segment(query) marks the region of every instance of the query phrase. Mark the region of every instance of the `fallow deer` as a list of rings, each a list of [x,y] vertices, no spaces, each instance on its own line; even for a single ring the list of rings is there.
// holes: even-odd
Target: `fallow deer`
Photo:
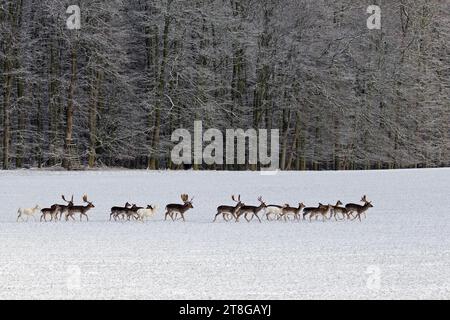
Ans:
[[[342,218],[341,220],[348,216],[347,213],[347,209],[344,207],[342,207],[343,204],[339,199],[334,206],[331,206],[330,215],[330,220],[333,216],[337,222],[337,217],[339,212],[342,216]]]
[[[170,216],[174,222],[176,219],[179,212],[180,215],[184,222],[185,220],[184,215],[186,211],[187,211],[194,208],[192,204],[194,198],[191,198],[191,200],[189,200],[189,196],[187,194],[183,194],[182,193],[181,198],[184,203],[185,204],[168,204],[166,207],[165,220],[167,220],[167,217]]]
[[[242,206],[236,218],[236,222],[239,222],[239,219],[243,214],[245,219],[249,222],[253,219],[255,215],[260,223],[261,223],[261,219],[259,218],[258,213],[267,207],[267,206],[262,199],[261,195],[259,198],[258,196],[258,201],[260,202],[260,206]],[[248,214],[250,214],[252,218],[248,219],[248,218]]]
[[[115,221],[116,220],[119,215],[125,215],[128,208],[130,208],[131,204],[127,202],[126,203],[124,207],[116,206],[115,206],[111,208],[110,218],[109,220],[111,221],[113,217]]]
[[[228,222],[228,221],[231,220],[226,218],[230,215],[235,219],[236,219],[242,206],[246,205],[245,204],[241,202],[241,198],[239,194],[237,200],[233,194],[232,196],[232,200],[237,203],[235,206],[222,205],[218,207],[217,208],[217,212],[213,221],[214,222],[215,222],[218,216],[222,215],[223,219]]]
[[[267,205],[266,209],[265,210],[265,215],[267,220],[270,221],[275,220],[271,217],[274,216],[278,221],[282,215],[282,210],[283,206],[270,204],[272,205]],[[286,205],[284,206],[288,206],[290,205]]]
[[[132,220],[130,219],[132,218],[136,220],[140,219],[139,218],[138,214],[138,210],[143,209],[144,209],[143,207],[139,207],[135,204],[133,204],[131,208],[127,208],[125,211],[125,215],[126,215],[128,221]]]
[[[33,217],[34,220],[36,220],[35,214],[38,210],[42,209],[37,205],[35,207],[31,208],[19,208],[17,214],[18,212],[18,216],[16,221],[18,222],[20,217],[23,220],[28,221],[29,217]],[[23,216],[26,216],[26,220],[25,220]]]
[[[65,218],[66,222],[70,216],[73,220],[75,220],[73,216],[76,213],[80,213],[80,221],[82,221],[82,217],[85,216],[88,222],[88,219],[87,213],[90,209],[95,208],[94,204],[88,200],[86,193],[83,197],[83,202],[87,203],[87,205],[83,206],[78,206],[73,205],[68,207],[68,211]]]
[[[316,221],[317,219],[320,214],[322,216],[322,220],[324,223],[327,218],[327,214],[331,209],[332,206],[330,204],[326,205],[325,205],[320,204],[319,207],[314,210],[310,213],[309,219],[311,222],[311,219],[315,216],[316,216]]]
[[[286,221],[289,215],[292,214],[294,218],[294,220],[299,220],[301,210],[306,207],[305,206],[303,203],[299,203],[298,207],[291,207],[288,205],[284,206],[282,209],[282,214],[280,218],[284,218],[285,222]]]
[[[365,214],[365,212],[370,208],[374,206],[367,199],[365,194],[361,199],[360,201],[365,203],[362,205],[352,203],[346,204],[345,208],[346,208],[348,215],[351,215],[354,221],[357,217],[361,222],[361,214]],[[353,212],[356,212],[356,216],[354,218],[353,216]]]
[[[55,216],[56,220],[61,220],[63,214],[67,215],[69,207],[73,206],[74,204],[73,200],[73,196],[72,194],[71,200],[66,200],[64,195],[61,195],[62,199],[67,203],[67,205],[55,204],[59,209]],[[58,215],[59,213],[59,217],[58,219]]]
[[[50,215],[51,218],[50,221],[57,218],[55,216],[57,215],[60,209],[59,206],[59,205],[54,204],[56,205],[53,205],[49,208],[45,208],[41,209],[42,216],[41,214],[40,220],[42,223],[42,220],[47,221],[46,216],[49,215]]]
[[[157,207],[154,205],[147,205],[147,208],[137,210],[138,220],[144,222],[145,218],[149,218],[154,216],[155,215],[157,211]]]
[[[324,205],[320,203],[319,203],[318,207],[305,207],[303,210],[303,220],[307,219],[306,218],[306,216],[311,215],[312,212],[320,208],[324,207]]]

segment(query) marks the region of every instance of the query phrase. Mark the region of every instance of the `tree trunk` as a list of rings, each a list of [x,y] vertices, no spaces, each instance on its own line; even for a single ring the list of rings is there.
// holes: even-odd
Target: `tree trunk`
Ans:
[[[159,166],[158,161],[160,138],[161,114],[161,108],[164,95],[164,91],[166,86],[166,77],[165,75],[166,71],[166,67],[168,56],[168,40],[171,17],[166,13],[163,35],[163,52],[161,65],[160,70],[159,82],[158,87],[158,95],[155,107],[154,126],[153,130],[152,147],[151,154],[148,165],[148,169],[152,170],[156,170]],[[171,1],[168,1],[168,12]]]
[[[102,77],[99,71],[95,71],[94,74],[95,79],[93,81],[91,97],[91,101],[89,111],[89,147],[88,164],[89,168],[93,168],[95,166],[96,158],[97,134],[97,108],[99,101],[99,94],[101,82]]]
[[[68,97],[68,103],[66,113],[66,121],[65,144],[65,153],[64,158],[63,167],[69,170],[71,169],[70,156],[71,158],[70,149],[70,145],[72,144],[73,134],[73,125],[74,103],[74,95],[76,82],[77,64],[77,52],[74,43],[71,54],[71,77],[69,86]]]

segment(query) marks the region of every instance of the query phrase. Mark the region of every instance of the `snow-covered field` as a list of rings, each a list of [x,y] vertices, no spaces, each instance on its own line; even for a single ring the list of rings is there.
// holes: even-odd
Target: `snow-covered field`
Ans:
[[[61,299],[85,298],[92,299],[305,299],[450,298],[450,169],[348,172],[283,172],[271,177],[249,172],[158,172],[136,171],[54,172],[30,171],[0,172],[0,298]],[[319,202],[357,202],[364,193],[374,204],[363,221],[291,222],[211,223],[218,204],[232,204],[230,195],[240,193],[247,204],[256,203],[257,196],[262,195],[266,202],[315,205]],[[80,202],[83,193],[87,193],[96,206],[89,214],[90,222],[16,223],[17,207],[61,203],[60,194],[72,195]],[[194,196],[194,209],[186,214],[187,222],[164,222],[161,209],[154,219],[145,223],[133,222],[109,222],[109,208],[114,205],[122,205],[127,201],[143,205],[155,203],[161,207],[170,202],[178,202],[182,191]]]

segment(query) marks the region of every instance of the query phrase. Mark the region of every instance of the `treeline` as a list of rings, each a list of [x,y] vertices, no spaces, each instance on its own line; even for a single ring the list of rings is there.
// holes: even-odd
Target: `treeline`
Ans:
[[[52,0],[0,0],[0,101],[1,165],[3,169],[30,167],[118,167],[160,169],[166,168],[177,169],[170,161],[171,135],[176,128],[192,128],[195,120],[202,120],[205,128],[263,128],[280,130],[280,157],[282,170],[432,167],[450,165],[450,14],[450,2],[437,0],[394,0],[390,1],[318,0],[153,0],[78,1]],[[382,9],[382,30],[369,30],[366,25],[368,5],[379,4]],[[79,5],[81,9],[81,30],[69,30],[66,25],[68,5]],[[229,166],[225,169],[241,169],[249,166]]]

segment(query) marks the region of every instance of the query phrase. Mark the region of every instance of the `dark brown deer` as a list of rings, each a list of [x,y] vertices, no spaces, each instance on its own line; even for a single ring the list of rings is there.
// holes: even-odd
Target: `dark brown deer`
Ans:
[[[124,207],[116,206],[115,206],[111,208],[110,218],[109,220],[111,221],[113,217],[115,221],[116,219],[117,221],[117,217],[120,215],[124,216],[125,215],[128,208],[130,208],[131,204],[127,202],[126,203]]]
[[[311,213],[320,208],[326,207],[323,204],[319,203],[318,207],[305,207],[303,210],[303,220],[307,219],[306,218],[306,216],[311,215]]]
[[[281,210],[282,210],[282,214],[280,218],[284,218],[285,222],[286,221],[289,215],[292,214],[294,218],[294,220],[299,220],[301,210],[306,207],[305,206],[303,203],[299,203],[298,207],[290,207],[289,205],[285,205]]]
[[[352,203],[346,204],[345,208],[346,208],[348,216],[352,216],[354,221],[357,217],[361,222],[361,214],[365,214],[365,212],[370,208],[374,206],[367,199],[365,194],[361,199],[360,201],[365,203],[362,205]],[[353,216],[353,212],[355,212],[357,216],[353,217]]]
[[[55,204],[56,205],[59,207],[59,211],[57,212],[56,217],[57,220],[61,220],[61,219],[64,213],[65,214],[67,215],[69,207],[73,206],[74,205],[73,200],[73,194],[70,201],[66,200],[64,195],[61,195],[62,199],[67,203],[67,205]],[[59,219],[58,216],[58,212],[59,214]]]
[[[217,208],[217,212],[213,221],[214,222],[215,222],[218,216],[222,214],[224,220],[228,222],[231,218],[229,219],[225,218],[229,215],[230,215],[235,219],[236,219],[238,214],[241,207],[245,205],[245,204],[241,202],[241,198],[239,194],[237,200],[233,194],[232,196],[232,200],[237,203],[235,206],[222,205]]]
[[[258,206],[242,206],[240,209],[239,213],[236,218],[236,222],[239,222],[239,219],[243,214],[245,219],[249,222],[253,219],[255,215],[260,223],[262,222],[258,215],[258,213],[267,207],[267,206],[262,199],[262,196],[261,196],[257,198],[260,203],[261,204]],[[248,218],[248,214],[250,214],[252,218],[248,219]]]
[[[127,216],[127,220],[130,221],[131,219],[132,218],[136,220],[140,219],[139,218],[139,215],[137,213],[138,210],[143,209],[144,209],[143,207],[139,207],[135,204],[133,204],[131,208],[127,208],[125,211],[125,215]]]
[[[74,221],[76,219],[72,216],[76,213],[80,213],[80,221],[82,221],[82,217],[85,216],[88,222],[88,219],[87,213],[90,209],[95,208],[94,204],[88,200],[86,193],[83,197],[83,202],[87,203],[87,205],[85,206],[74,206],[76,205],[69,206],[68,211],[66,215],[66,222],[70,216]]]
[[[185,220],[184,215],[186,211],[187,211],[194,208],[192,203],[194,198],[191,198],[191,200],[189,200],[189,196],[187,194],[183,194],[182,193],[181,198],[184,203],[185,204],[168,204],[166,207],[165,220],[167,220],[167,217],[170,216],[174,222],[176,219],[179,212],[180,215],[184,222]]]
[[[342,216],[342,218],[341,220],[345,218],[346,217],[348,217],[347,210],[345,207],[342,207],[343,204],[339,199],[334,206],[331,206],[330,215],[330,220],[333,216],[337,222],[338,219],[337,218],[339,212]]]
[[[50,215],[51,219],[50,221],[52,221],[54,219],[56,219],[56,215],[57,215],[60,209],[58,205],[54,204],[49,208],[45,208],[41,209],[41,212],[42,214],[40,218],[41,223],[43,219],[45,221],[47,222],[46,216],[49,215]]]

